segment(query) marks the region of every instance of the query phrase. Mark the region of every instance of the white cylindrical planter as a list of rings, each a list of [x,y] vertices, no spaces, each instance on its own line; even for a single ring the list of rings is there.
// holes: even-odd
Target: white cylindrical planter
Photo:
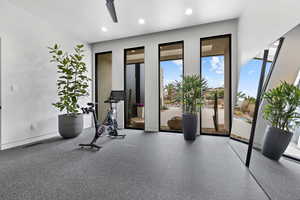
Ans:
[[[144,107],[137,107],[137,114],[138,118],[144,118]]]

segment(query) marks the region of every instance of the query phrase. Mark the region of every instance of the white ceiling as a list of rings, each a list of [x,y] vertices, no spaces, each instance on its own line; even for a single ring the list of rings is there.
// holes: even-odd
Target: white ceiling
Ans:
[[[246,0],[115,0],[115,2],[119,23],[113,23],[107,10],[106,11],[105,0],[8,0],[13,4],[26,10],[34,15],[46,20],[51,24],[64,29],[75,36],[82,40],[90,43],[138,35],[168,30],[228,19],[237,18],[243,10]],[[185,8],[192,8],[194,13],[190,16],[185,16]],[[147,24],[139,25],[138,18],[144,18]],[[104,32],[100,31],[102,26],[107,27],[108,31]]]

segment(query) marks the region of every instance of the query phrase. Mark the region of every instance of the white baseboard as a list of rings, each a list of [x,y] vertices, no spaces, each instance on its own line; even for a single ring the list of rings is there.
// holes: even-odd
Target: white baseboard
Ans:
[[[20,140],[3,144],[1,144],[0,149],[1,150],[3,150],[13,148],[20,146],[22,146],[24,145],[33,143],[44,140],[59,136],[59,134],[57,133],[51,133],[49,134],[38,136],[33,137],[24,139],[25,140]]]
[[[158,132],[160,131],[156,128],[152,128],[148,127],[149,128],[146,127],[144,131],[147,132]]]

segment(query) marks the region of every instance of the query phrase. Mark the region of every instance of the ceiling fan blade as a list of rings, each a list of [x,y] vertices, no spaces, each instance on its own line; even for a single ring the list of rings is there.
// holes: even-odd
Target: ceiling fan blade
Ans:
[[[106,6],[109,12],[114,23],[117,23],[118,21],[115,8],[114,4],[114,0],[106,0]]]

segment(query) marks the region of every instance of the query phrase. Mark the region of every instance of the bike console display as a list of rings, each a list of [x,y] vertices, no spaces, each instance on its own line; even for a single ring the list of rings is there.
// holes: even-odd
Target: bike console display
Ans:
[[[112,100],[120,101],[125,100],[125,94],[123,90],[118,90],[120,91],[115,90],[117,91],[111,91],[110,98]]]
[[[111,91],[111,93],[109,99],[104,102],[106,103],[119,103],[117,102],[125,100],[125,94],[123,90],[119,90],[121,91]]]

